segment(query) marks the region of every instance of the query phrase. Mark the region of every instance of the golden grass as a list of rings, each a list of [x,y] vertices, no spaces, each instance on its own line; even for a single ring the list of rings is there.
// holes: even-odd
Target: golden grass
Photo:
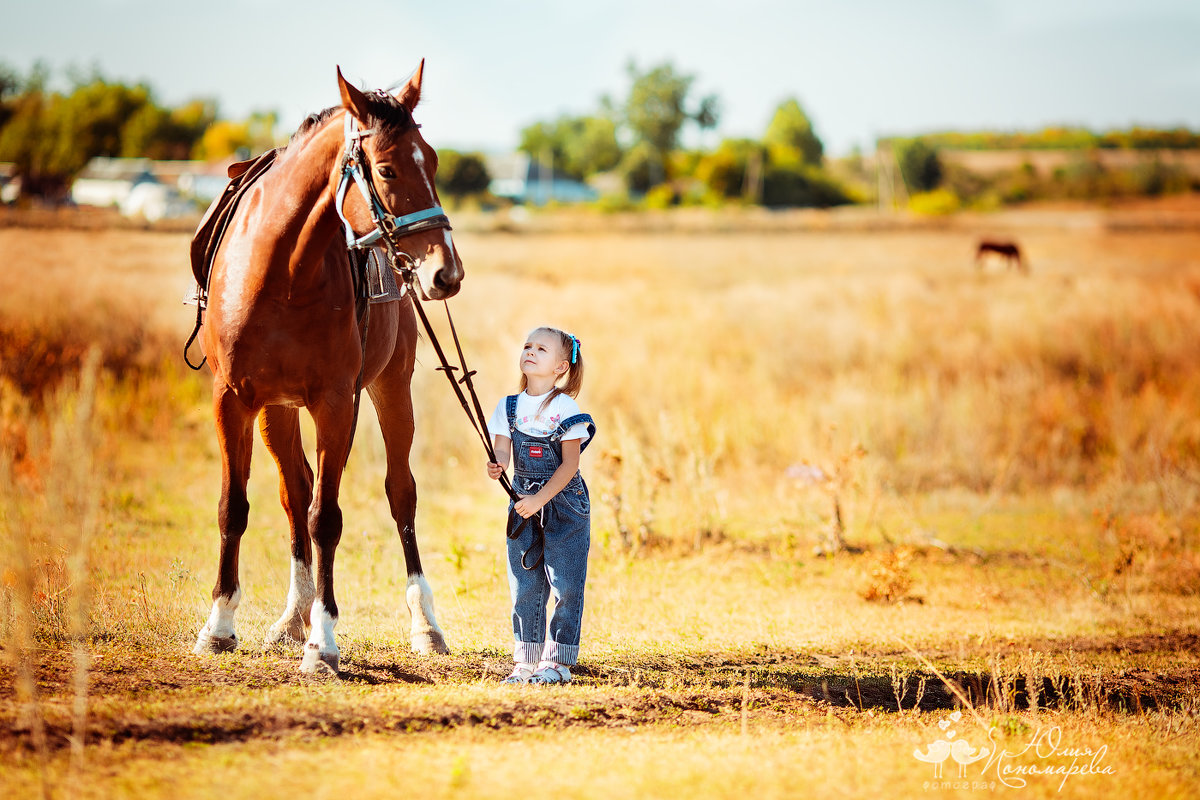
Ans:
[[[1019,233],[1034,267],[1032,277],[973,272],[970,236],[958,231],[560,234],[455,233],[469,276],[452,306],[486,408],[515,387],[515,353],[528,329],[549,322],[581,337],[589,371],[580,404],[598,418],[599,438],[583,461],[595,508],[584,661],[603,665],[746,649],[836,658],[838,680],[923,669],[903,655],[910,643],[940,668],[1115,681],[1128,669],[1195,674],[1195,652],[1123,653],[1115,643],[1195,634],[1200,602],[1200,376],[1193,333],[1200,328],[1200,233],[1124,233],[1034,227]],[[5,561],[0,624],[9,670],[35,672],[44,656],[79,640],[70,605],[86,598],[88,656],[138,662],[138,652],[185,655],[206,612],[216,563],[215,509],[220,475],[204,376],[190,374],[178,358],[193,318],[179,300],[189,284],[185,234],[0,229],[0,434]],[[491,796],[528,780],[530,753],[546,759],[552,778],[575,779],[582,796],[790,796],[808,787],[857,797],[918,795],[927,767],[910,757],[937,724],[937,711],[908,716],[844,710],[783,721],[698,725],[689,717],[641,731],[461,731],[249,742],[192,748],[169,743],[91,747],[80,796],[210,795],[283,796],[316,777],[384,797],[397,781],[436,796]],[[502,658],[509,638],[502,550],[503,494],[484,476],[482,451],[424,344],[414,388],[419,424],[415,458],[423,555],[451,646],[465,660]],[[344,484],[345,534],[338,554],[339,638],[348,658],[390,658],[404,648],[403,559],[382,491],[384,453],[367,404]],[[1197,780],[1194,704],[1145,714],[1067,707],[1053,717],[1074,738],[1108,745],[1118,775],[1067,783],[1063,797],[1133,790],[1169,798]],[[272,462],[260,446],[252,469],[250,527],[243,541],[239,636],[252,646],[278,614],[287,590],[286,532]],[[450,677],[424,701],[469,709],[495,693]],[[20,795],[40,785],[33,754],[0,778]],[[74,780],[62,754],[41,750],[43,773],[56,788]],[[838,517],[846,543],[867,552],[818,556]],[[91,346],[100,352],[93,390],[76,388]],[[232,677],[262,657],[239,655],[214,666]],[[97,713],[119,713],[120,697],[92,697]],[[204,702],[191,696],[162,699],[179,714]],[[357,696],[336,686],[313,690],[353,706]],[[67,425],[91,397],[90,425]],[[985,713],[1019,712],[997,696]],[[52,691],[50,713],[71,699]]]

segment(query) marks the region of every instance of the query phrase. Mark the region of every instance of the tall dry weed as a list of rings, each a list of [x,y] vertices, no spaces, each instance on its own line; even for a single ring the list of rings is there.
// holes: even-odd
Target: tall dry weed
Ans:
[[[97,437],[96,407],[100,354],[94,349],[85,356],[77,376],[63,381],[37,413],[9,401],[4,404],[4,428],[20,432],[6,439],[0,451],[0,470],[5,478],[0,489],[0,525],[3,536],[3,574],[4,616],[0,620],[0,633],[12,646],[4,650],[17,681],[17,694],[23,701],[34,744],[45,764],[46,740],[36,676],[43,651],[67,644],[75,662],[71,763],[76,775],[83,765],[87,712],[90,628],[89,616],[90,588],[89,549],[97,526],[101,484],[94,468]]]

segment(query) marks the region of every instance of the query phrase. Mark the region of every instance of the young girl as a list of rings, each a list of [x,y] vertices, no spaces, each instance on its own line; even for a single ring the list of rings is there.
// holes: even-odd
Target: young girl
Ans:
[[[507,683],[567,683],[572,679],[569,667],[577,663],[590,536],[590,497],[578,468],[580,455],[594,435],[595,426],[590,416],[582,413],[574,400],[582,385],[583,365],[579,339],[562,331],[544,326],[531,332],[520,354],[521,393],[500,400],[488,424],[497,460],[486,465],[489,477],[499,479],[515,455],[513,487],[520,499],[509,506],[508,575],[513,606],[514,668]],[[547,622],[546,607],[551,595],[555,601]]]

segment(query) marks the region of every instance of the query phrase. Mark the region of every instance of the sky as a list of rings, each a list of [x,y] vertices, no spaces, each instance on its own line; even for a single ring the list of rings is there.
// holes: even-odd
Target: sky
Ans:
[[[410,0],[212,0],[208,3],[134,0],[0,0],[0,62],[24,75],[39,60],[65,88],[67,69],[97,70],[109,80],[148,84],[161,105],[176,106],[196,97],[215,98],[223,118],[242,119],[254,111],[277,111],[281,134],[294,129],[306,114],[337,103],[336,67],[361,88],[387,88],[402,82],[424,57],[424,92],[416,117],[434,147],[500,152],[517,146],[521,129],[536,122],[595,113],[603,95],[621,101],[628,94],[630,63],[644,70],[665,63],[694,78],[693,94],[717,94],[723,111],[716,131],[688,134],[687,145],[713,146],[725,137],[761,137],[780,102],[798,98],[831,155],[872,149],[876,137],[950,130],[1031,130],[1053,125],[1076,125],[1098,130],[1142,126],[1200,128],[1200,2],[1192,0],[726,0],[606,0],[589,4],[567,0],[451,0],[417,3]]]

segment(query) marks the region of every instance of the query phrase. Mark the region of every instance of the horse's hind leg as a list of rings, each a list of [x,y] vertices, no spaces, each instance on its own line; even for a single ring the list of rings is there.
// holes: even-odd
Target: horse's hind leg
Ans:
[[[221,536],[218,577],[212,593],[213,605],[209,618],[199,633],[194,650],[197,654],[226,652],[237,648],[237,638],[234,629],[234,615],[241,598],[238,568],[240,541],[247,525],[249,507],[246,490],[249,475],[253,442],[252,431],[254,412],[246,407],[227,386],[214,387],[214,404],[217,430],[223,465],[223,481],[218,513],[218,523]]]
[[[299,412],[295,408],[267,406],[260,417],[260,431],[265,444],[275,460],[279,471],[279,488],[280,500],[289,520],[291,561],[290,582],[286,607],[280,619],[270,627],[263,645],[269,647],[279,644],[303,645],[315,592],[312,574],[312,554],[307,518],[313,495],[313,473],[304,454],[299,425]]]
[[[316,425],[317,470],[315,495],[309,510],[307,527],[314,547],[315,597],[311,607],[310,630],[300,667],[301,672],[338,671],[340,654],[334,632],[338,617],[338,608],[335,600],[333,574],[335,553],[342,534],[343,521],[338,499],[340,484],[348,453],[353,422],[353,387],[347,387],[343,393],[333,390],[309,408]]]
[[[387,457],[386,491],[392,516],[396,522],[405,556],[407,575],[406,601],[411,615],[411,649],[422,654],[449,652],[443,633],[436,620],[432,589],[423,573],[415,532],[416,486],[409,463],[414,431],[414,421],[409,382],[412,372],[412,359],[403,364],[403,355],[398,354],[385,372],[369,389],[383,434]]]

